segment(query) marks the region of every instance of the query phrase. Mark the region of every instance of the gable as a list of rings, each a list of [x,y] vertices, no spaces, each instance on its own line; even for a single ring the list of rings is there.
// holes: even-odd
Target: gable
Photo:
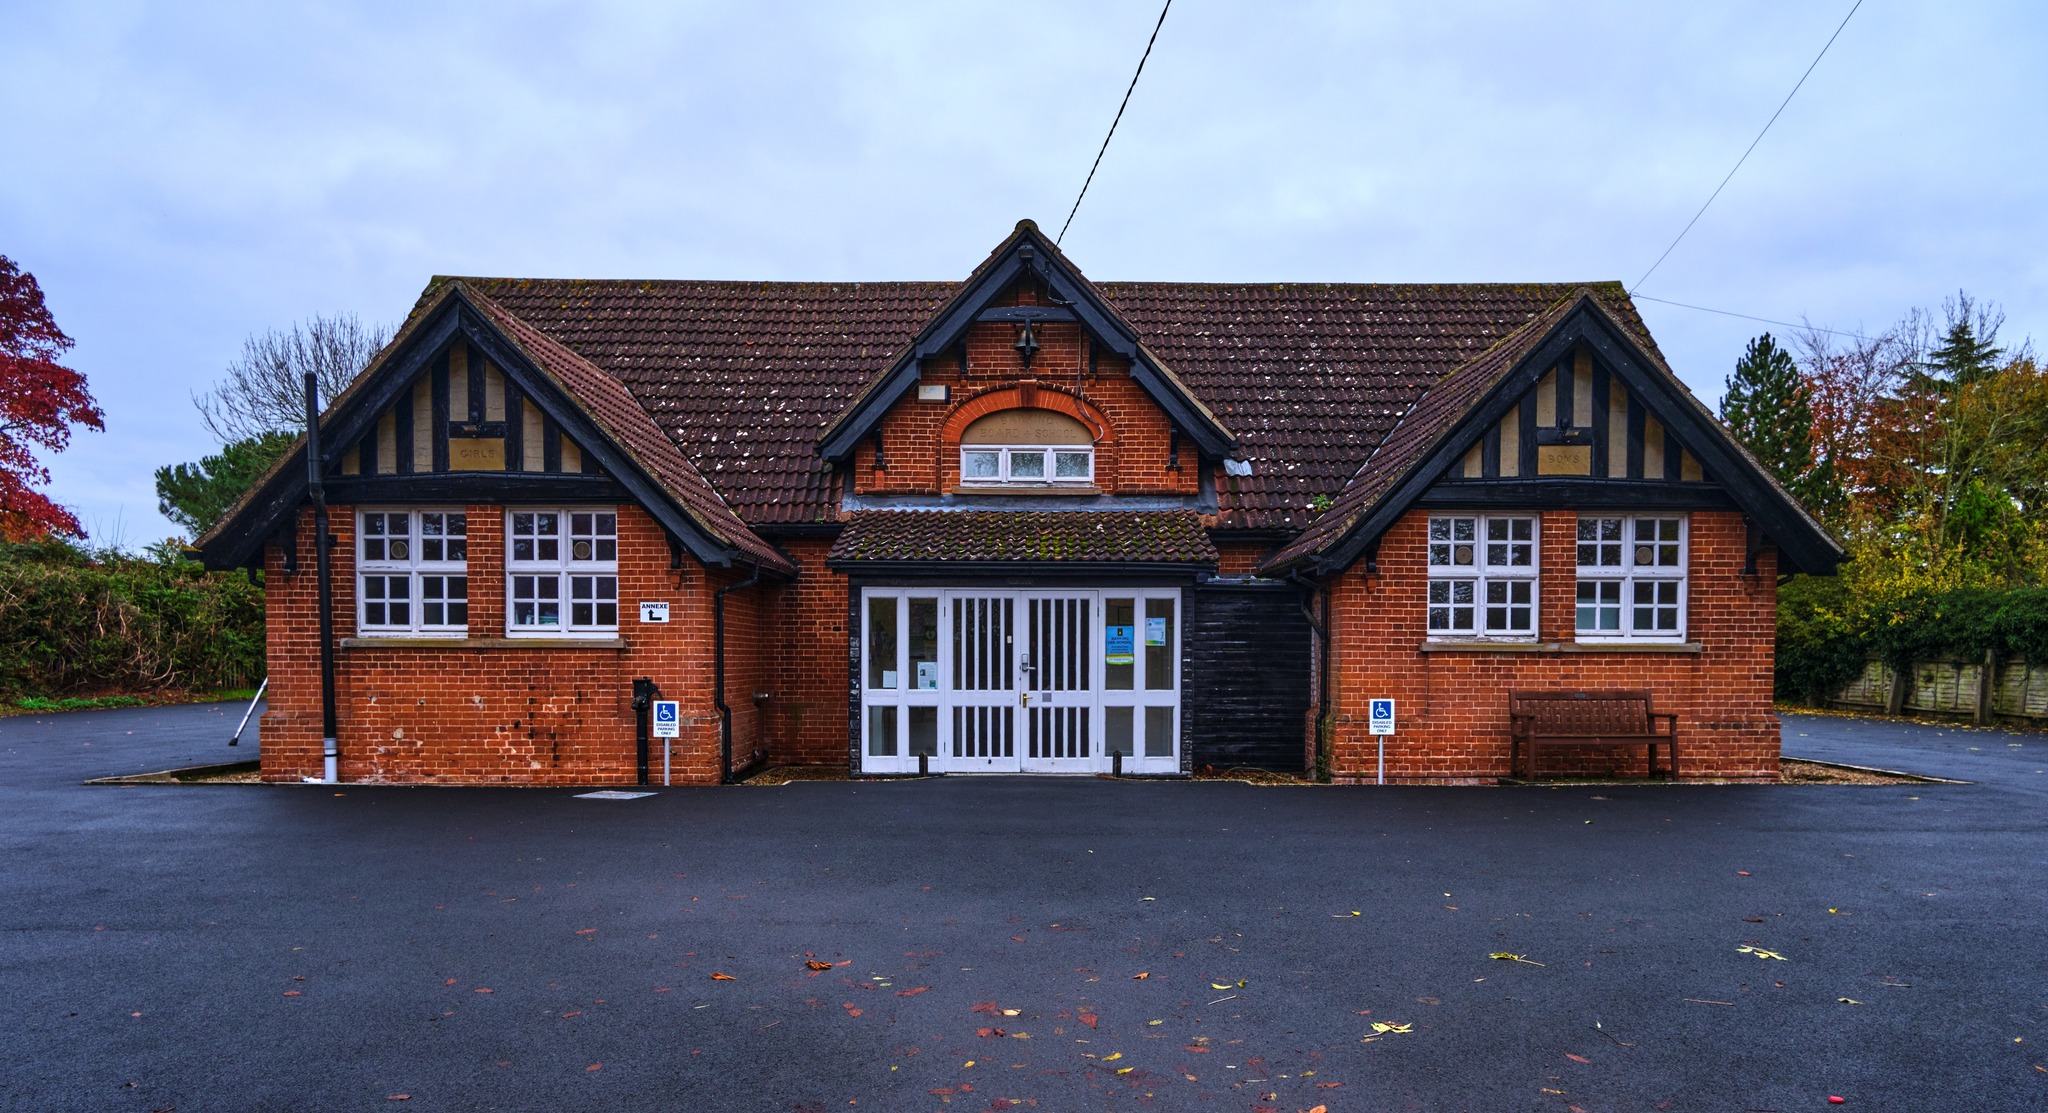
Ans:
[[[1585,293],[1550,310],[1431,388],[1371,456],[1322,519],[1266,562],[1261,571],[1276,572],[1305,563],[1321,574],[1349,568],[1409,508],[1417,505],[1676,508],[1717,507],[1740,509],[1803,571],[1830,572],[1844,555],[1841,547],[1642,344],[1638,343],[1596,299]]]
[[[890,364],[827,429],[819,444],[819,454],[836,463],[845,463],[898,402],[912,391],[928,361],[947,363],[971,376],[975,338],[995,332],[991,324],[1020,329],[1019,342],[1042,327],[1056,332],[1071,329],[1089,352],[1100,350],[1127,362],[1129,376],[1206,457],[1219,458],[1236,449],[1236,440],[1208,408],[1143,345],[1138,333],[1028,220],[1024,220]],[[1021,352],[1027,370],[1033,356]],[[1034,295],[1018,298],[1020,289]]]
[[[491,303],[455,285],[445,289],[320,417],[323,451],[317,465],[331,502],[513,501],[636,501],[665,527],[674,545],[707,564],[746,563],[788,572],[788,561],[745,527],[620,384]],[[208,567],[236,567],[260,558],[262,544],[289,527],[307,496],[309,468],[302,438],[198,544]]]

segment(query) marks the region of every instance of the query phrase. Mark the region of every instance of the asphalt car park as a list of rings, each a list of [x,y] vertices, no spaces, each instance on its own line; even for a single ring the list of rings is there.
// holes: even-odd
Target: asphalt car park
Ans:
[[[1474,788],[1299,787],[1071,778],[966,778],[671,790],[632,800],[579,799],[577,790],[230,785],[85,786],[87,778],[254,756],[224,747],[241,707],[204,705],[0,719],[0,1102],[8,1110],[673,1109],[789,1110],[1184,1109],[1255,1110],[2011,1110],[2048,1104],[2048,949],[2043,943],[2048,735],[1787,714],[1786,753],[1968,781],[1890,785],[1595,785]]]

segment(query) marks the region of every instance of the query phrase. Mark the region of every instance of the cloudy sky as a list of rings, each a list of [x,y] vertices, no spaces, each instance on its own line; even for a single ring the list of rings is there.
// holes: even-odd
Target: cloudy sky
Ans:
[[[151,469],[213,450],[189,397],[212,382],[249,333],[336,311],[395,323],[431,274],[871,280],[959,278],[1024,215],[1054,230],[1065,217],[1158,13],[1157,3],[863,4],[55,4],[0,0],[0,251],[37,275],[107,416],[106,433],[82,433],[55,463],[54,492],[102,542],[146,543],[172,530],[156,513]],[[1302,3],[1177,0],[1117,136],[1063,246],[1091,276],[1104,279],[1401,281],[1638,280],[1721,179],[1842,19],[1851,2]],[[1871,331],[1961,288],[2005,306],[2010,337],[2048,336],[2047,6],[2019,1],[1937,4],[1868,0],[1742,172],[1640,293],[1760,317]],[[1642,310],[1677,369],[1710,402],[1758,323],[1645,301]]]

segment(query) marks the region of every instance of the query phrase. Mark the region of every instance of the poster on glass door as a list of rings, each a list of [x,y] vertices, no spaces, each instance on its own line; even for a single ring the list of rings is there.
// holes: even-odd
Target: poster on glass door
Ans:
[[[1135,627],[1130,625],[1110,625],[1105,628],[1105,662],[1110,665],[1130,665],[1134,663],[1134,641]]]

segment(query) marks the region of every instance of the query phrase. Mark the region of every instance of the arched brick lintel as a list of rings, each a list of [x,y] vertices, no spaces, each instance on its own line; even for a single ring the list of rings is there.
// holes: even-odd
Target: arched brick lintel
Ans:
[[[993,413],[1013,409],[1040,409],[1060,413],[1080,421],[1097,433],[1096,447],[1099,451],[1113,448],[1116,442],[1116,430],[1104,413],[1068,389],[1044,383],[1025,383],[991,387],[957,403],[941,429],[941,442],[944,450],[951,452],[957,449],[965,429],[976,420]]]

